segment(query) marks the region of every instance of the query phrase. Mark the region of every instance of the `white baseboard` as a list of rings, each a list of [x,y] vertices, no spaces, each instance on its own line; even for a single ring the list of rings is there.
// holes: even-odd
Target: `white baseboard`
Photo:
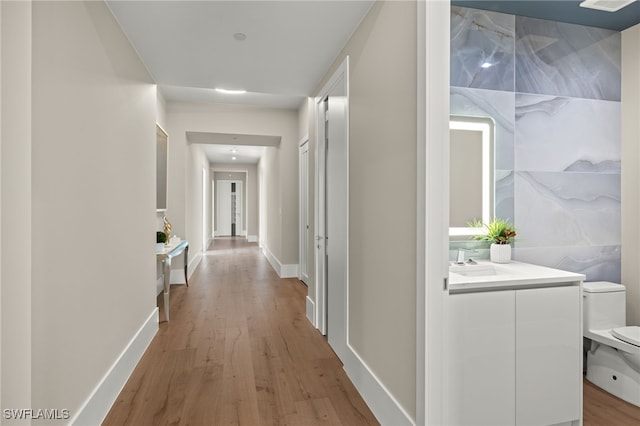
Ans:
[[[267,247],[262,247],[263,253],[269,262],[280,278],[298,278],[298,264],[283,264],[269,251]]]
[[[313,326],[317,328],[317,326],[315,320],[315,305],[314,301],[309,298],[307,295],[306,300],[306,316],[307,318]]]
[[[190,257],[187,270],[187,275],[189,280],[191,279],[193,274],[203,257],[202,253],[197,253],[193,256],[188,256]],[[179,267],[181,268],[171,269],[170,281],[169,279],[170,284],[185,284],[185,276],[183,267]]]
[[[371,410],[378,421],[383,425],[391,425],[398,426],[402,425],[415,426],[415,422],[407,412],[402,408],[398,402],[380,380],[376,376],[350,345],[347,345],[347,359],[343,360],[346,373]]]
[[[250,243],[254,243],[258,242],[258,237],[255,235],[248,235],[247,237],[247,241]]]
[[[187,272],[189,278],[190,280],[195,270],[198,266],[203,257],[202,253],[195,253],[195,255],[189,257],[191,258],[188,265]]]
[[[102,423],[142,356],[158,330],[158,308],[156,307],[149,316],[120,355],[70,422],[73,425],[97,425]]]
[[[298,264],[282,264],[281,267],[280,277],[283,278],[298,278],[299,274],[298,273],[299,268]]]

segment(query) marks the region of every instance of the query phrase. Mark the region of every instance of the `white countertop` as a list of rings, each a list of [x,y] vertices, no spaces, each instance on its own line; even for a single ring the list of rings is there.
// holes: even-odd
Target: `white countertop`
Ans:
[[[585,275],[516,261],[504,264],[493,263],[487,260],[479,260],[475,266],[467,264],[463,266],[452,263],[449,269],[449,287],[450,293],[455,293],[479,291],[488,291],[546,287],[562,285],[580,285],[585,279]]]

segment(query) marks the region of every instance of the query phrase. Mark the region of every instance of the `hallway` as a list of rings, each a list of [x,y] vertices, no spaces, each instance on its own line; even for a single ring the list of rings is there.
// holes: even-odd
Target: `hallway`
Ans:
[[[280,279],[260,252],[256,244],[248,244],[244,238],[217,238],[206,253],[189,286],[173,285],[171,291],[171,321],[161,323],[157,334],[104,421],[103,425],[160,425],[164,424],[201,425],[371,425],[378,423],[344,372],[340,362],[321,335],[314,329],[305,316],[306,287],[296,279]]]

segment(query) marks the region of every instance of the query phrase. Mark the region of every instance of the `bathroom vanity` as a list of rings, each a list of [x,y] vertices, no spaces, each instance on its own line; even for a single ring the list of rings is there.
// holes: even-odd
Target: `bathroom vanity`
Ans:
[[[445,377],[446,406],[445,411],[445,425],[535,425],[580,424],[582,417],[582,303],[581,288],[584,275],[518,262],[494,264],[487,261],[471,265],[454,265],[450,267],[447,329],[445,335],[447,354]]]

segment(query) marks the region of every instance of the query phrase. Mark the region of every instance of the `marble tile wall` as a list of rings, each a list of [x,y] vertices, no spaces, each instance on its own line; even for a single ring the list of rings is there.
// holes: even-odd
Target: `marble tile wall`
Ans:
[[[496,124],[495,191],[495,215],[515,222],[519,238],[513,249],[515,259],[582,273],[591,281],[604,280],[620,282],[621,220],[620,178],[621,168],[620,90],[621,38],[619,32],[460,7],[451,7],[451,114],[492,117]],[[477,243],[452,242],[451,247],[466,246],[477,247]]]

